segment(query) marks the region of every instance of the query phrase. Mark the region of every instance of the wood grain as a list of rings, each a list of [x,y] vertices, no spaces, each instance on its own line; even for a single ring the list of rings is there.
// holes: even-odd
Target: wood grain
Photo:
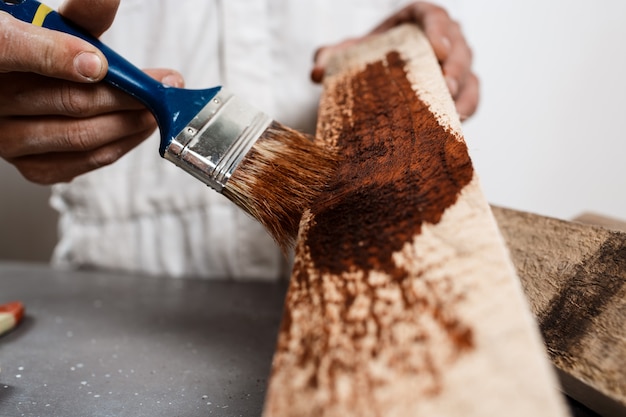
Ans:
[[[558,370],[564,392],[603,416],[626,416],[626,233],[497,207],[492,208],[510,250],[525,292],[539,324],[551,359]]]
[[[566,414],[538,332],[525,301],[511,261],[469,159],[455,110],[436,59],[424,35],[414,26],[403,26],[339,54],[327,70],[319,111],[318,139],[344,157],[336,176],[302,219],[293,270],[263,415],[275,417],[292,416],[561,416]]]

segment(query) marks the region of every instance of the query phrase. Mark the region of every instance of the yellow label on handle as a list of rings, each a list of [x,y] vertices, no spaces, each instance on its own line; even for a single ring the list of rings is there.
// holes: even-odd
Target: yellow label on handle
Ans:
[[[49,13],[53,11],[49,6],[42,4],[38,7],[38,8],[33,18],[32,23],[34,25],[38,26],[42,26],[44,22],[45,19]]]

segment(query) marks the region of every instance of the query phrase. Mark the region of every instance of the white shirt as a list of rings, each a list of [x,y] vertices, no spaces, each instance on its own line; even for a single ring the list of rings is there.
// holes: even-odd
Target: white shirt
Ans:
[[[172,67],[184,75],[187,88],[205,88],[221,84],[286,125],[310,132],[314,129],[320,88],[308,80],[315,48],[365,33],[402,5],[402,0],[318,0],[312,1],[278,0],[234,1],[220,0],[123,0],[112,28],[102,38],[107,44],[140,68]],[[72,267],[116,269],[140,273],[195,277],[272,280],[289,274],[288,263],[262,226],[237,208],[228,200],[159,156],[157,133],[112,165],[81,176],[69,183],[54,185],[51,203],[60,213],[60,239],[53,256],[54,264]],[[49,2],[57,7],[60,0]]]

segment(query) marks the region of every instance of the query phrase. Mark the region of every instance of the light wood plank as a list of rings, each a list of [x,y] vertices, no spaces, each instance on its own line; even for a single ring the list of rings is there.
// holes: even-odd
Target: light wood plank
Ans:
[[[303,217],[292,276],[268,390],[264,415],[270,417],[303,416],[559,416],[566,415],[553,373],[503,241],[471,165],[458,120],[438,64],[424,35],[414,26],[403,26],[337,56],[327,72],[320,107],[318,138],[345,157],[334,180]]]

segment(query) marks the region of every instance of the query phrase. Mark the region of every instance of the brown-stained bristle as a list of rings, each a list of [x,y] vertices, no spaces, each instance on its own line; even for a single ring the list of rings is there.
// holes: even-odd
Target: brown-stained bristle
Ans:
[[[222,193],[263,225],[285,253],[293,246],[298,233],[299,223],[304,211],[324,188],[331,177],[337,163],[335,154],[328,149],[315,144],[312,137],[273,121],[257,141],[242,161],[227,183]]]

